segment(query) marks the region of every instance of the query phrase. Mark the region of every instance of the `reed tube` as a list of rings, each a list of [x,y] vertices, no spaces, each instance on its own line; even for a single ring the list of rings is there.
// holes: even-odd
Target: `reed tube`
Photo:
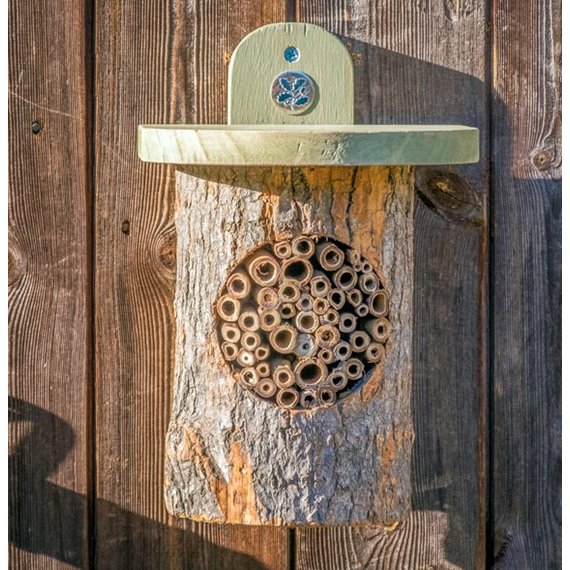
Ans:
[[[266,346],[259,346],[255,351],[254,355],[257,361],[262,361],[268,359],[268,358],[270,354],[269,348]]]
[[[374,273],[364,273],[359,278],[359,286],[363,293],[367,294],[371,294],[377,291],[379,287],[379,281]]]
[[[368,304],[364,303],[363,303],[355,307],[354,311],[357,316],[362,318],[363,317],[367,316],[369,313],[369,308]]]
[[[336,393],[333,389],[326,387],[320,387],[317,393],[317,398],[319,406],[329,406],[335,403],[337,399]]]
[[[273,371],[273,379],[278,387],[283,389],[291,387],[295,384],[295,376],[292,370],[288,366],[282,365],[278,365]]]
[[[303,285],[309,282],[313,275],[313,265],[305,258],[295,256],[284,261],[282,268],[282,274],[284,279],[288,281],[293,281],[299,285]]]
[[[335,245],[329,242],[322,242],[316,246],[316,250],[319,262],[325,271],[335,271],[341,267],[345,258],[343,251]]]
[[[312,333],[316,331],[319,326],[319,318],[314,312],[310,311],[305,311],[297,314],[295,318],[295,325],[300,332],[305,333]]]
[[[318,315],[322,315],[326,313],[329,308],[329,303],[326,299],[322,298],[317,298],[313,301],[312,310]]]
[[[216,305],[217,312],[220,317],[224,320],[228,322],[237,322],[240,315],[241,305],[240,301],[228,294],[221,296]]]
[[[274,253],[277,258],[282,259],[286,259],[292,256],[292,248],[290,243],[286,241],[282,241],[275,244],[273,248]]]
[[[260,378],[264,378],[270,376],[270,366],[268,362],[260,362],[255,368]]]
[[[309,311],[312,309],[313,303],[313,299],[310,294],[304,293],[302,293],[298,301],[296,303],[296,307],[301,311]]]
[[[268,332],[273,330],[281,324],[282,317],[278,311],[274,309],[267,309],[262,311],[259,315],[260,328],[263,330]]]
[[[280,316],[284,319],[290,319],[294,317],[296,313],[296,310],[294,305],[290,303],[283,303],[279,308],[279,312]]]
[[[370,336],[366,332],[360,331],[353,331],[349,336],[349,341],[353,350],[353,352],[357,353],[364,352],[369,345],[371,341]]]
[[[383,345],[379,343],[373,342],[367,347],[364,356],[367,361],[371,363],[376,363],[383,359],[385,355],[385,350]]]
[[[274,350],[281,354],[285,354],[293,352],[298,334],[296,330],[289,325],[285,324],[277,327],[270,334],[270,343]]]
[[[361,304],[363,300],[363,296],[361,291],[360,290],[355,288],[347,292],[346,295],[347,301],[354,307],[356,307]]]
[[[362,375],[364,371],[364,364],[359,360],[355,358],[351,358],[345,362],[344,368],[344,372],[345,372],[349,380],[354,380],[359,379]]]
[[[292,409],[296,407],[299,401],[299,393],[294,389],[282,389],[277,392],[276,401],[278,406],[285,409]]]
[[[328,348],[324,348],[320,350],[318,354],[318,358],[324,362],[326,364],[331,364],[335,361],[335,357],[333,351]]]
[[[339,310],[343,307],[346,301],[346,296],[343,290],[337,289],[333,289],[328,293],[327,298],[330,304],[334,309]]]
[[[236,343],[240,340],[242,332],[240,328],[237,325],[226,322],[221,323],[221,333],[222,337],[225,341],[230,342]]]
[[[369,321],[365,324],[365,328],[370,335],[374,341],[381,343],[385,343],[389,336],[391,331],[391,325],[389,321],[384,317],[380,317]]]
[[[238,351],[237,360],[240,365],[244,367],[252,367],[255,365],[256,361],[255,357],[253,353],[243,348]]]
[[[255,332],[245,332],[242,336],[241,341],[242,347],[251,352],[255,351],[259,347],[261,343],[261,337],[259,333]]]
[[[330,374],[327,379],[327,384],[337,391],[344,389],[348,383],[348,378],[346,374],[341,370],[337,369]]]
[[[368,299],[368,303],[371,315],[378,317],[384,317],[388,312],[388,296],[384,290],[379,290],[371,295]]]
[[[254,282],[263,287],[266,286],[271,286],[278,282],[281,272],[281,268],[279,262],[270,253],[263,249],[260,249],[249,258],[247,264],[247,270]]]
[[[357,325],[357,318],[352,313],[342,312],[339,317],[339,330],[343,333],[349,333],[355,330]]]
[[[248,308],[242,312],[238,319],[238,323],[241,329],[246,332],[254,332],[258,331],[260,327],[259,316],[255,310]]]
[[[300,358],[310,357],[315,355],[318,349],[315,339],[312,335],[308,334],[299,334],[296,342],[294,351],[296,355]]]
[[[297,284],[293,282],[287,281],[282,283],[279,289],[278,293],[278,297],[282,302],[291,303],[295,303],[299,300],[301,293],[299,288]]]
[[[238,377],[238,381],[247,388],[251,388],[256,386],[259,381],[259,376],[256,370],[252,367],[246,367],[241,370]]]
[[[272,309],[276,307],[279,303],[279,297],[277,293],[273,288],[269,287],[263,287],[257,292],[256,298],[258,305],[263,309]]]
[[[318,405],[318,401],[316,396],[313,391],[303,390],[300,395],[299,405],[304,409],[312,409]]]
[[[315,297],[321,297],[325,298],[331,290],[331,283],[328,277],[323,273],[319,271],[315,271],[313,277],[310,281],[310,288],[311,294]]]
[[[354,288],[357,282],[358,278],[356,271],[351,267],[347,266],[343,266],[334,273],[332,277],[334,283],[336,287],[344,291],[348,291]]]
[[[311,238],[304,236],[298,236],[294,238],[291,244],[292,252],[293,256],[309,258],[314,254],[315,250],[315,242]]]
[[[231,274],[227,281],[227,289],[229,294],[238,299],[246,298],[250,293],[251,289],[251,283],[249,278],[246,273],[240,270],[238,270]]]
[[[323,324],[333,325],[337,325],[339,322],[340,315],[339,315],[338,311],[337,311],[333,309],[329,309],[325,314],[320,317],[320,322]]]
[[[326,378],[328,370],[325,364],[320,360],[313,357],[298,362],[294,371],[297,385],[304,389],[316,386]]]
[[[316,330],[315,335],[315,340],[317,345],[321,348],[332,348],[337,345],[340,340],[340,333],[338,328],[334,326],[330,325],[322,325]]]
[[[254,390],[261,396],[265,398],[269,398],[273,396],[277,391],[277,387],[273,381],[268,378],[264,378],[260,380]]]
[[[333,349],[334,356],[336,360],[345,361],[349,359],[352,354],[352,348],[351,344],[343,340],[341,340]]]
[[[227,361],[233,361],[237,359],[239,349],[236,343],[229,342],[223,342],[221,347],[224,357]]]

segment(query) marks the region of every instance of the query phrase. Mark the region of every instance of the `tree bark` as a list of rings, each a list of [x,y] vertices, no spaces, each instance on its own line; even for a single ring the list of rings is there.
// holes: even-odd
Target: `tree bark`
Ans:
[[[393,523],[407,516],[410,505],[410,452],[413,439],[410,410],[413,250],[413,169],[409,167],[219,168],[190,168],[177,174],[179,205],[177,220],[178,240],[178,268],[175,310],[177,319],[176,374],[173,410],[167,440],[165,492],[168,509],[178,515],[202,521],[271,525]],[[326,234],[361,252],[378,273],[390,298],[390,318],[393,329],[386,346],[386,356],[359,391],[329,408],[295,412],[282,410],[250,395],[232,378],[220,350],[214,327],[214,306],[220,290],[231,271],[248,252],[261,243],[288,238],[299,233]]]

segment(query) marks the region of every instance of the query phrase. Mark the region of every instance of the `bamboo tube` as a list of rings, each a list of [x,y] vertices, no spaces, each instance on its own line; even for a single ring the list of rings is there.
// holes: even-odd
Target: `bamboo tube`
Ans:
[[[311,294],[315,297],[321,297],[325,298],[331,290],[331,283],[328,277],[323,273],[319,271],[315,271],[313,277],[310,281]]]
[[[374,341],[382,343],[385,343],[389,336],[391,331],[391,325],[389,321],[384,317],[380,317],[369,321],[365,325],[366,329]]]
[[[253,388],[258,384],[259,380],[259,376],[256,370],[252,367],[246,367],[241,370],[238,377],[238,380],[240,384],[247,388]]]
[[[268,287],[263,287],[257,292],[256,298],[258,305],[263,309],[272,309],[276,307],[279,303],[279,298],[277,293],[274,288]]]
[[[245,332],[242,336],[241,341],[242,347],[247,350],[251,352],[255,351],[259,347],[261,343],[261,337],[259,333],[255,332]]]
[[[280,259],[286,259],[292,256],[292,248],[290,243],[286,241],[276,243],[273,247],[273,250],[276,257]]]
[[[363,273],[359,278],[359,286],[362,292],[366,294],[370,294],[374,293],[378,290],[379,286],[379,281],[377,276],[373,273]]]
[[[314,254],[315,250],[315,242],[310,238],[306,236],[298,236],[293,239],[291,244],[293,257],[294,256],[309,258]]]
[[[279,326],[272,331],[270,335],[270,343],[274,350],[282,354],[292,353],[296,343],[296,339],[298,334],[296,330],[288,324],[284,324]]]
[[[277,393],[276,400],[278,406],[285,409],[291,409],[295,408],[299,401],[299,393],[294,389],[282,389]]]
[[[297,284],[289,281],[284,281],[279,288],[278,293],[278,297],[282,302],[289,303],[295,303],[299,300],[301,293],[299,288]]]
[[[313,275],[313,265],[305,258],[295,256],[284,261],[282,268],[282,273],[284,280],[296,282],[299,285],[303,285],[309,282]]]
[[[262,361],[268,359],[270,352],[269,348],[267,346],[261,345],[263,346],[260,346],[256,349],[254,354],[257,361]]]
[[[277,387],[273,381],[268,378],[264,378],[260,380],[255,388],[256,393],[265,398],[270,398],[277,392]]]
[[[284,319],[290,319],[294,317],[296,313],[296,310],[293,304],[289,303],[285,303],[280,306],[279,311],[280,316]]]
[[[273,309],[264,309],[259,315],[260,328],[263,330],[268,332],[273,330],[281,324],[281,315],[277,310]]]
[[[356,273],[354,269],[350,267],[345,265],[336,271],[332,276],[334,284],[336,285],[336,287],[344,291],[348,291],[354,288],[357,282],[358,278]]]
[[[269,252],[264,249],[260,249],[251,256],[247,261],[247,268],[250,275],[254,282],[263,287],[266,286],[271,286],[278,282],[281,272],[281,268],[279,262]]]
[[[294,352],[299,358],[310,357],[315,355],[318,349],[317,345],[313,336],[309,334],[299,334],[296,342]]]
[[[325,364],[332,364],[335,360],[334,354],[332,350],[328,348],[324,348],[319,351],[318,356]]]
[[[302,293],[298,301],[296,303],[296,307],[301,311],[309,311],[312,309],[313,303],[313,299],[310,294],[304,293]]]
[[[250,308],[248,308],[243,311],[239,317],[238,322],[241,329],[246,332],[255,332],[259,330],[260,326],[259,316],[256,311]]]
[[[320,317],[320,322],[323,324],[333,325],[337,325],[339,321],[339,312],[334,309],[329,309],[325,314]]]
[[[333,353],[336,360],[345,361],[349,359],[352,353],[352,346],[347,342],[342,340],[333,348]]]
[[[322,315],[326,313],[330,306],[330,305],[327,299],[321,298],[317,298],[313,301],[312,310],[318,315]]]
[[[363,363],[359,360],[355,358],[352,358],[345,362],[344,368],[344,372],[349,380],[354,380],[358,379],[362,376],[364,371],[364,367]]]
[[[334,271],[340,268],[344,261],[345,256],[342,250],[333,244],[325,241],[318,244],[316,247],[317,254],[320,265],[327,271]]]
[[[337,391],[344,389],[347,385],[348,381],[348,378],[345,373],[341,370],[337,369],[330,374],[327,379],[327,384]]]
[[[318,400],[314,392],[307,390],[303,390],[300,395],[299,405],[304,409],[311,409],[318,406]]]
[[[270,366],[268,362],[260,362],[255,368],[260,378],[264,378],[269,376],[270,374]]]
[[[226,322],[221,323],[221,334],[223,339],[228,342],[232,342],[236,343],[240,340],[242,332],[239,327],[233,324]]]
[[[332,405],[336,402],[337,398],[335,390],[327,387],[320,387],[317,393],[317,400],[319,406],[328,406]]]
[[[369,335],[365,332],[361,331],[353,331],[349,336],[349,341],[354,353],[364,352],[370,344],[371,340]]]
[[[240,299],[244,298],[248,296],[251,290],[251,283],[249,278],[246,273],[240,270],[237,270],[228,278],[227,283],[227,287],[228,293],[235,298]]]
[[[327,298],[330,304],[334,309],[339,310],[343,307],[346,301],[346,296],[343,290],[337,289],[333,289],[328,293]]]
[[[302,389],[315,387],[325,379],[328,373],[327,366],[320,360],[314,357],[299,361],[294,369],[296,382]]]
[[[244,367],[252,367],[255,365],[256,361],[255,357],[253,353],[242,348],[238,351],[237,360],[240,365]]]
[[[228,294],[221,296],[218,301],[216,307],[218,315],[224,320],[229,322],[233,322],[237,321],[240,315],[241,307],[241,302]]]
[[[238,355],[239,350],[237,344],[230,342],[223,342],[221,347],[225,360],[232,361],[236,359]]]
[[[388,300],[388,296],[384,290],[379,290],[371,295],[368,299],[368,303],[371,315],[378,317],[384,317],[388,312],[389,305]]]
[[[304,311],[297,314],[295,320],[295,325],[300,332],[307,333],[312,333],[316,331],[319,326],[319,318],[314,312],[310,311]]]
[[[284,389],[293,386],[295,383],[295,376],[293,372],[289,366],[283,365],[279,365],[273,369],[273,379],[275,383],[278,387]]]
[[[357,307],[358,305],[362,304],[363,298],[362,292],[358,289],[357,290],[356,288],[349,291],[347,291],[346,296],[347,300],[353,307]]]
[[[339,330],[343,333],[349,333],[355,330],[357,323],[357,319],[352,313],[342,312],[339,317]]]
[[[363,303],[359,305],[354,309],[355,314],[359,317],[364,317],[368,315],[369,313],[369,308],[368,304],[364,303]]]
[[[367,361],[372,363],[376,363],[383,359],[385,354],[385,350],[383,345],[379,343],[373,342],[367,347],[364,356]]]
[[[315,340],[317,345],[321,348],[332,348],[337,345],[340,340],[340,333],[337,327],[330,325],[322,325],[316,330],[315,335]]]

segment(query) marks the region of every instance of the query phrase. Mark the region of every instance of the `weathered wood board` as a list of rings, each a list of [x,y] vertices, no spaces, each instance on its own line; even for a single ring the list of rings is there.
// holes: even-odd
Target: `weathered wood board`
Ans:
[[[91,125],[87,95],[88,84],[85,55],[90,49],[82,30],[87,24],[89,9],[82,3],[68,3],[60,8],[41,0],[9,3],[10,32],[9,37],[9,225],[8,234],[9,474],[8,497],[9,515],[10,567],[23,569],[87,567],[88,561],[88,494],[90,487],[91,386],[92,382],[90,334],[91,322],[90,299],[91,258],[90,253],[90,212],[89,145]]]
[[[202,520],[247,524],[308,524],[393,523],[408,515],[410,494],[410,454],[413,437],[409,405],[411,365],[411,341],[413,176],[411,167],[340,167],[296,169],[195,169],[178,174],[179,208],[177,219],[178,243],[176,377],[173,414],[167,438],[166,497],[170,512]],[[306,232],[329,235],[361,252],[377,271],[389,295],[392,329],[384,363],[378,365],[360,391],[332,407],[303,412],[287,412],[250,396],[236,383],[223,363],[215,334],[212,308],[229,273],[243,256],[260,243]]]

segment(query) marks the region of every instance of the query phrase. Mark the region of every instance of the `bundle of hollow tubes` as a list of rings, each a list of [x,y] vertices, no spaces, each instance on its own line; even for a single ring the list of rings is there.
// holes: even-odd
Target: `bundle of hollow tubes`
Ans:
[[[291,240],[264,245],[246,257],[227,279],[216,305],[221,351],[239,385],[281,408],[303,410],[330,405],[345,397],[361,385],[369,372],[385,356],[385,344],[391,331],[388,297],[371,265],[359,253],[336,241],[318,236],[300,235]]]

